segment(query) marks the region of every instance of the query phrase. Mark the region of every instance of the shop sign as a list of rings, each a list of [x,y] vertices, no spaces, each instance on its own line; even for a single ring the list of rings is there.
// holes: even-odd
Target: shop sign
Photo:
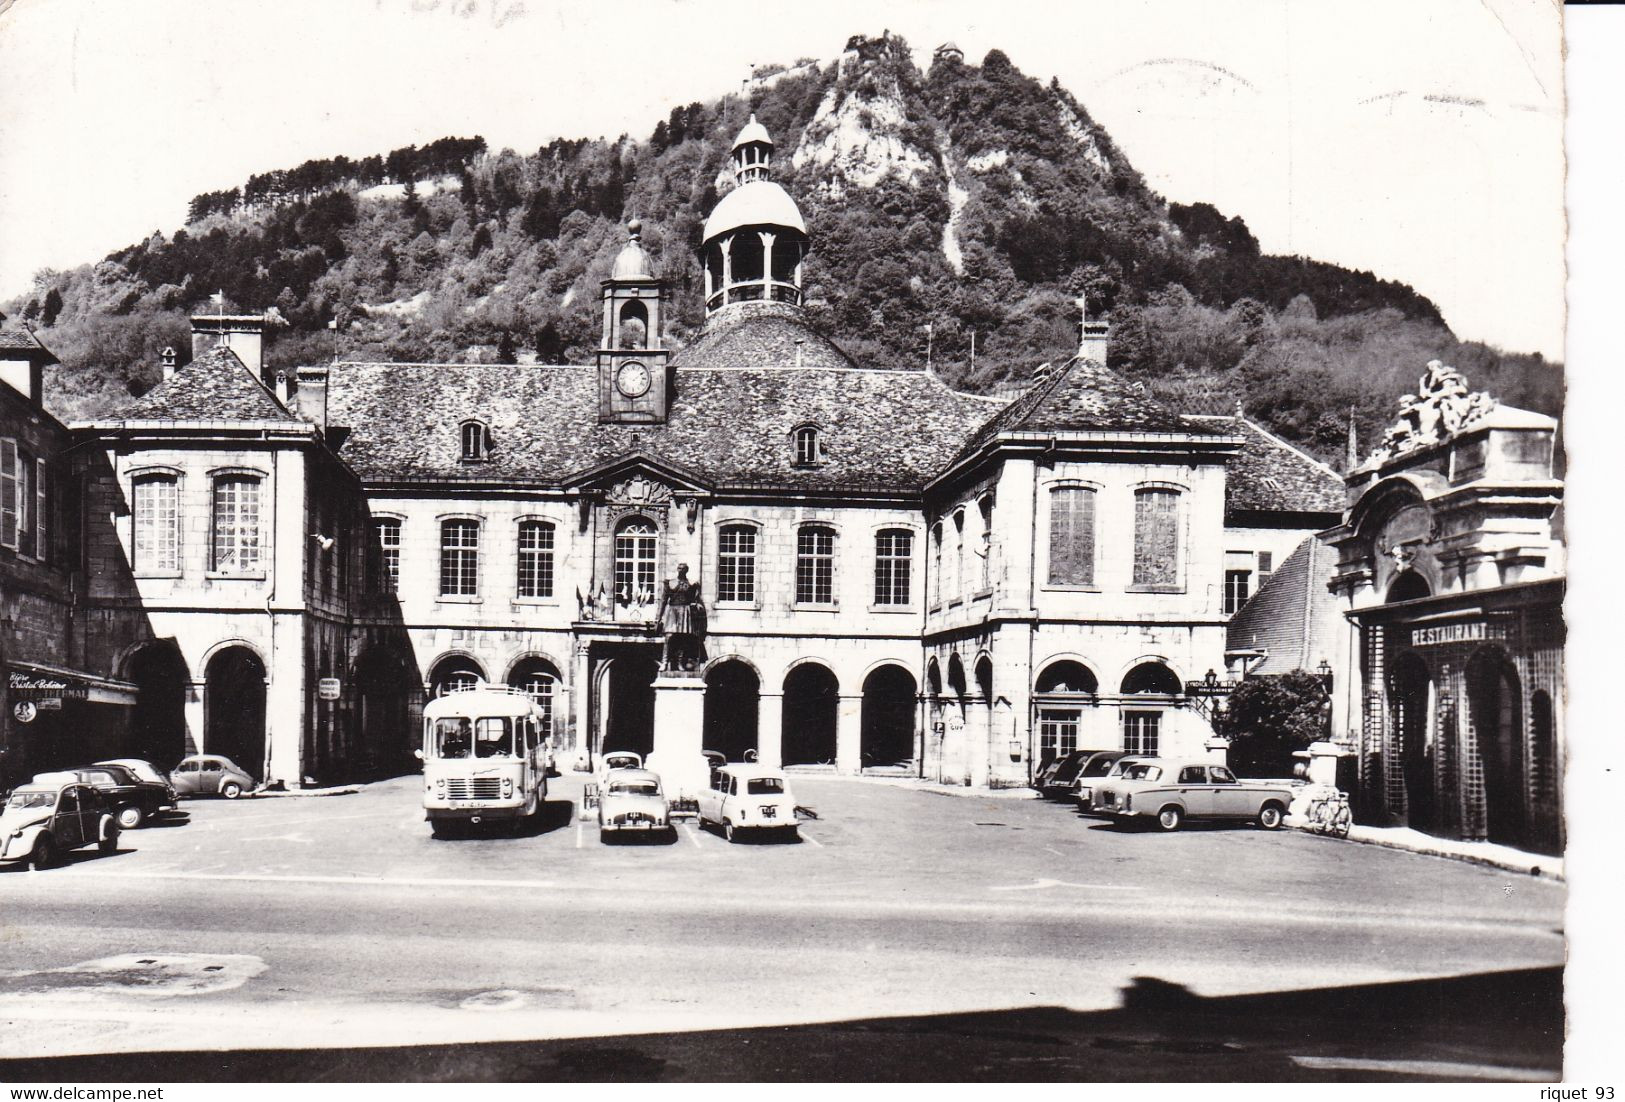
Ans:
[[[341,682],[339,678],[330,677],[318,679],[318,698],[325,701],[339,700],[341,693]]]
[[[26,724],[32,722],[37,714],[37,708],[33,701],[18,701],[13,708],[13,713],[18,722]]]
[[[46,697],[38,699],[33,702],[39,711],[61,711],[63,706],[61,697]]]
[[[36,700],[47,698],[83,700],[88,698],[88,686],[84,684],[75,684],[60,676],[15,670],[9,672],[8,684],[10,693],[25,700]]]
[[[1414,627],[1410,629],[1410,645],[1414,647],[1444,645],[1456,643],[1508,639],[1509,635],[1507,625],[1478,621],[1465,622],[1424,627]]]

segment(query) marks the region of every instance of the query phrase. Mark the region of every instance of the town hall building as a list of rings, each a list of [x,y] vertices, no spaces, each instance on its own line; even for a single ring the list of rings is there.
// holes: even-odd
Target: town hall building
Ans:
[[[1226,627],[1253,577],[1341,519],[1342,486],[1335,473],[1242,417],[1185,416],[1105,368],[1106,325],[1086,320],[1076,356],[1039,370],[1016,397],[963,394],[929,371],[859,364],[803,316],[802,260],[815,245],[794,200],[771,177],[773,141],[754,118],[733,147],[736,184],[709,214],[699,251],[707,319],[683,348],[666,338],[667,289],[646,256],[635,220],[603,286],[601,351],[584,365],[332,363],[272,378],[261,368],[257,317],[244,313],[195,318],[194,359],[114,415],[70,426],[74,444],[55,461],[81,498],[62,554],[78,557],[79,664],[133,700],[90,753],[137,749],[166,765],[190,750],[221,751],[274,784],[320,783],[408,763],[425,699],[476,680],[515,686],[542,703],[561,767],[591,767],[609,749],[656,750],[656,682],[664,672],[656,603],[681,563],[701,589],[701,742],[730,758],[854,774],[878,769],[968,785],[1025,785],[1048,757],[1083,747],[1206,756],[1214,735],[1191,687],[1226,665]],[[35,765],[67,752],[32,746]]]

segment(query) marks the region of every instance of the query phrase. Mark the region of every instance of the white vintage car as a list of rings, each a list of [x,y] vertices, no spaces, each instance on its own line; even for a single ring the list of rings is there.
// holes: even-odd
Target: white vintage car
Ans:
[[[1120,774],[1109,777],[1092,787],[1092,811],[1129,823],[1154,822],[1164,831],[1177,830],[1186,819],[1206,819],[1252,821],[1268,831],[1280,828],[1293,794],[1289,786],[1239,781],[1226,766],[1204,761],[1139,757],[1126,766]]]
[[[783,773],[770,767],[743,763],[724,766],[712,771],[709,785],[698,797],[698,811],[701,822],[718,825],[729,842],[739,841],[748,833],[768,833],[789,840],[800,840],[795,813],[795,802]]]
[[[614,837],[624,834],[658,834],[669,837],[675,828],[670,819],[669,806],[663,793],[659,775],[637,767],[610,770],[605,776],[598,800],[598,821],[601,841],[607,843]]]
[[[96,844],[102,854],[111,854],[117,851],[119,830],[114,810],[99,790],[87,783],[36,782],[20,786],[11,793],[0,813],[0,862],[27,861],[35,870],[50,867],[68,850]]]

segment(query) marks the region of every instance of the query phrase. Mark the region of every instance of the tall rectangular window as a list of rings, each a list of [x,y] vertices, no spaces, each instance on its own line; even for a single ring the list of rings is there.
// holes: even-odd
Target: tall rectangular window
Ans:
[[[36,497],[37,475],[34,458],[29,452],[18,450],[17,514],[18,518],[18,530],[17,547],[20,553],[31,557],[36,554],[36,540],[37,506]]]
[[[466,519],[444,520],[441,525],[441,555],[440,592],[442,596],[475,596],[478,592],[478,564],[480,535],[479,522]]]
[[[1163,488],[1147,488],[1136,491],[1135,532],[1133,569],[1133,584],[1141,586],[1175,587],[1179,580],[1179,491]]]
[[[554,582],[554,525],[543,521],[525,521],[520,523],[518,530],[517,595],[523,598],[546,598],[553,596]]]
[[[931,589],[930,599],[936,606],[944,603],[942,586],[943,582],[942,560],[943,556],[943,527],[940,522],[933,526],[931,533],[931,552],[932,556],[930,581]]]
[[[949,601],[963,600],[966,580],[965,567],[965,513],[962,509],[953,516],[953,530],[954,544],[951,568],[951,577],[946,595]]]
[[[1225,615],[1233,615],[1245,604],[1250,595],[1251,570],[1227,569],[1224,578],[1223,611]]]
[[[1159,753],[1161,712],[1125,710],[1122,715],[1123,749],[1125,753],[1146,756],[1154,756]]]
[[[398,592],[402,529],[400,520],[393,518],[375,518],[372,523],[374,539],[369,558],[370,567],[368,585],[370,592],[391,594]]]
[[[36,459],[35,464],[35,527],[36,555],[42,562],[49,559],[49,499],[47,489],[47,467],[45,459]]]
[[[1095,490],[1086,487],[1062,486],[1050,490],[1049,584],[1087,586],[1094,585],[1095,541]]]
[[[136,479],[132,486],[133,542],[133,566],[136,573],[168,573],[180,570],[179,552],[178,480],[172,476],[150,476]]]
[[[907,606],[911,599],[912,532],[906,530],[885,530],[876,535],[874,604],[889,606]]]
[[[16,440],[9,438],[0,438],[0,545],[16,550],[19,546],[20,527],[23,513],[20,503],[22,481],[21,479],[19,453]]]
[[[991,578],[993,525],[992,521],[993,503],[991,497],[983,497],[978,503],[980,526],[979,539],[977,553],[980,559],[979,572],[979,591],[991,590]]]
[[[829,528],[810,526],[801,528],[798,533],[796,572],[796,602],[800,604],[833,604],[834,531]]]
[[[240,574],[257,572],[260,567],[260,479],[247,476],[227,476],[215,479],[213,490],[212,532],[213,536],[211,569],[220,573]]]
[[[1264,551],[1258,553],[1257,563],[1258,571],[1257,586],[1261,589],[1273,572],[1273,556],[1271,552]]]
[[[722,529],[719,536],[718,600],[734,602],[751,602],[755,600],[756,551],[756,529],[742,525],[730,525]]]
[[[647,602],[655,600],[658,557],[658,533],[653,524],[645,520],[633,520],[623,524],[615,536],[615,585],[617,598],[626,603],[640,596]]]

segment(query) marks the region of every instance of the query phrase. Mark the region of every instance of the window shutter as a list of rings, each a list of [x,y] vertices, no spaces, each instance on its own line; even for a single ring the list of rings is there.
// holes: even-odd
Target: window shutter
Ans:
[[[17,442],[10,438],[0,438],[0,545],[16,550],[19,544],[20,506],[20,477]]]
[[[35,480],[36,492],[36,515],[35,552],[38,559],[44,562],[49,560],[48,523],[49,518],[46,463],[44,459],[36,459],[35,463],[36,476]]]

